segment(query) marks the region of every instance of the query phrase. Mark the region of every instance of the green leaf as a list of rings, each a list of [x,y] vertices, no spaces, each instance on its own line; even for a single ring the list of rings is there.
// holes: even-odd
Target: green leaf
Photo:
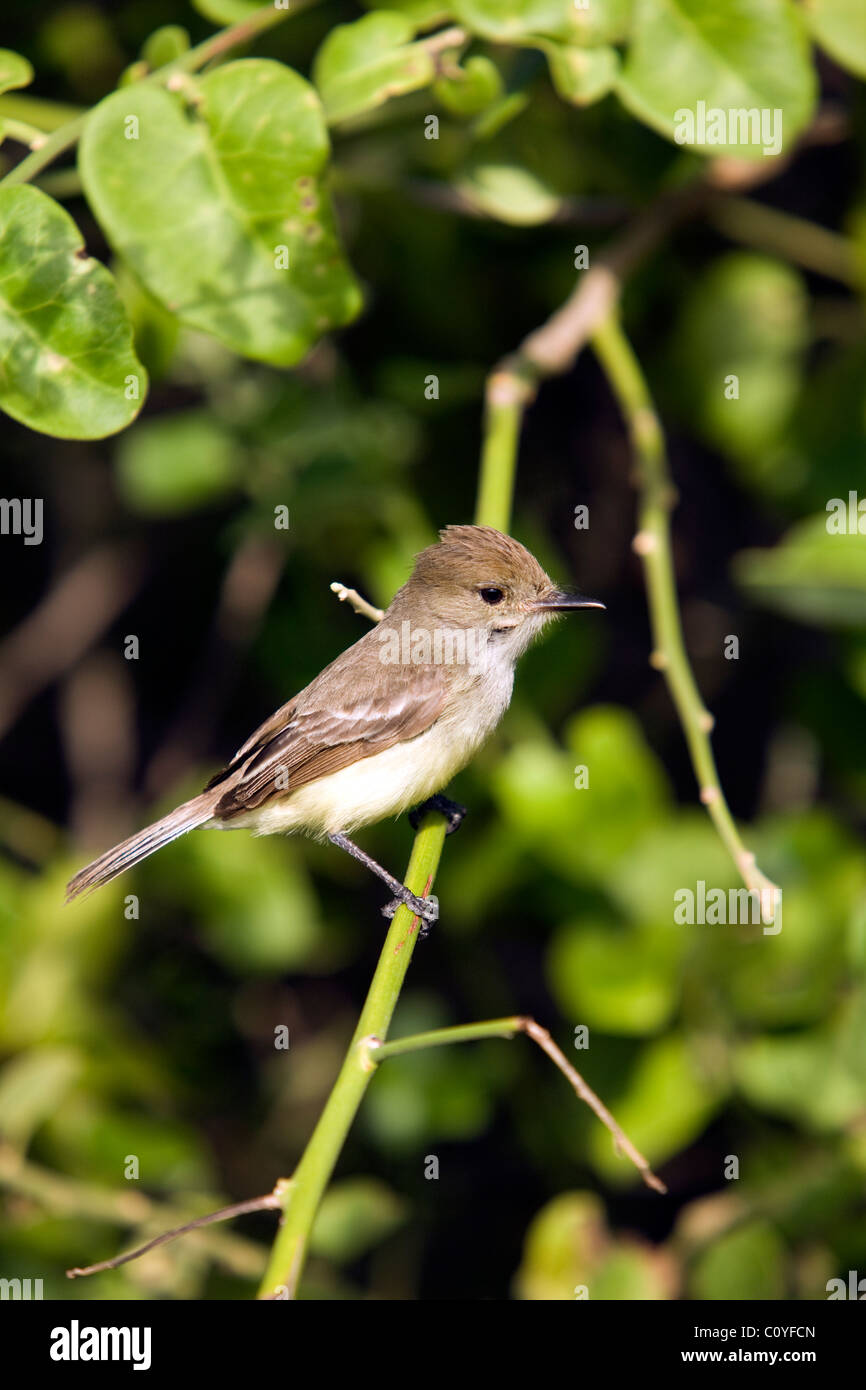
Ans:
[[[453,18],[453,8],[439,0],[362,0],[363,7],[369,10],[383,10],[396,11],[404,15],[411,23],[414,30],[428,29],[438,24],[444,23]]]
[[[201,14],[215,24],[222,26],[227,26],[247,18],[261,8],[260,0],[192,0],[193,7]]]
[[[634,1300],[670,1298],[672,1264],[668,1255],[632,1238],[612,1238],[605,1221],[603,1204],[595,1194],[575,1192],[562,1194],[551,1201],[534,1217],[526,1235],[521,1263],[515,1281],[517,1297],[533,1301],[569,1301],[588,1296],[590,1300]]]
[[[785,1267],[785,1248],[774,1226],[766,1219],[757,1219],[717,1237],[709,1247],[698,1256],[689,1276],[689,1297],[698,1300],[783,1300],[786,1292]]]
[[[815,79],[802,22],[787,0],[652,0],[637,0],[632,38],[617,90],[624,104],[635,115],[666,137],[713,155],[726,154],[746,159],[761,159],[768,147],[776,154],[774,136],[786,150],[810,118],[815,98]],[[704,113],[723,112],[725,131],[714,131],[710,123],[702,129],[699,118],[699,102]],[[759,127],[763,116],[766,131],[752,130],[748,120],[740,130],[736,112],[756,112]],[[782,112],[774,132],[773,123],[775,111]],[[729,113],[734,112],[734,131],[729,128]]]
[[[739,469],[754,485],[776,487],[785,464],[778,447],[799,395],[802,380],[804,356],[809,340],[809,304],[801,275],[781,262],[753,253],[733,252],[718,259],[694,284],[683,305],[673,340],[677,397],[704,439],[738,461]]]
[[[142,48],[142,56],[149,68],[156,69],[174,61],[182,56],[190,49],[190,39],[187,30],[177,25],[168,25],[160,28],[150,35]]]
[[[739,552],[732,565],[735,580],[761,604],[801,621],[827,627],[866,626],[866,512],[857,512],[857,496],[830,499],[826,516],[813,517],[793,527],[775,548]],[[827,527],[845,524],[848,530],[832,534]],[[865,534],[849,529],[861,523]]]
[[[28,86],[33,79],[34,73],[32,66],[27,59],[10,50],[0,48],[0,93],[10,90]]]
[[[819,1132],[840,1131],[856,1123],[863,1110],[863,1075],[847,1066],[834,1036],[835,1028],[826,1027],[790,1035],[761,1037],[741,1045],[734,1057],[734,1069],[739,1087],[751,1104],[771,1114],[779,1115]],[[861,1007],[858,1039],[861,1049],[866,1041]]]
[[[537,225],[550,221],[559,209],[562,200],[538,176],[527,167],[514,163],[495,162],[479,159],[471,162],[467,169],[455,182],[457,190],[477,210],[492,218],[509,224],[523,226]]]
[[[326,1192],[316,1216],[310,1243],[313,1252],[339,1263],[354,1261],[387,1239],[406,1220],[407,1204],[383,1183],[371,1178],[355,1178],[336,1183]]]
[[[628,29],[633,0],[591,0],[584,9],[570,0],[454,0],[453,9],[458,20],[477,34],[495,40],[514,43],[530,37],[552,37],[577,43],[594,44],[620,40]]]
[[[54,1111],[80,1078],[83,1069],[82,1058],[76,1050],[67,1046],[45,1046],[32,1048],[13,1057],[0,1072],[0,1113],[3,1117],[3,1135],[9,1141],[26,1148],[33,1133]]]
[[[190,411],[144,422],[122,440],[118,455],[118,478],[121,493],[132,508],[147,515],[175,515],[195,508],[222,496],[235,486],[238,473],[232,441],[207,412]]]
[[[599,925],[579,923],[559,931],[552,941],[546,966],[550,986],[563,1013],[608,1034],[641,1036],[659,1031],[672,1017],[680,994],[679,963],[687,943],[681,928],[673,926],[624,931],[607,922]]]
[[[861,0],[809,0],[802,10],[805,21],[817,43],[827,51],[837,63],[861,77],[866,78],[866,9]]]
[[[0,188],[0,407],[15,419],[33,429],[62,438],[95,439],[117,432],[136,417],[147,391],[147,373],[133,352],[131,329],[110,273],[98,262],[86,256],[79,230],[69,215],[44,193],[28,185]]]
[[[329,122],[339,122],[380,106],[391,97],[405,94],[429,85],[435,77],[435,63],[423,43],[412,44],[413,25],[405,15],[390,11],[379,11],[368,15],[351,24],[339,25],[332,30],[318,52],[313,67],[313,79],[318,90]]]
[[[433,85],[434,95],[448,110],[459,116],[472,116],[485,109],[503,96],[503,84],[499,70],[490,59],[481,54],[469,58],[460,69],[460,77],[452,76],[439,78]]]
[[[613,47],[605,46],[586,48],[546,41],[541,46],[547,57],[552,81],[557,92],[565,100],[577,106],[589,105],[605,96],[614,86],[619,68],[619,55]]]
[[[153,295],[187,324],[212,334],[241,355],[283,366],[297,363],[324,332],[349,320],[360,310],[359,290],[339,248],[330,202],[320,183],[330,148],[320,105],[311,85],[291,70],[271,60],[242,60],[214,70],[196,85],[201,99],[188,110],[181,95],[142,82],[108,97],[92,112],[81,143],[79,161],[84,188],[107,237]]]
[[[561,1193],[544,1206],[533,1219],[526,1234],[521,1262],[515,1281],[518,1297],[534,1301],[555,1301],[574,1300],[576,1286],[590,1286],[601,1259],[607,1253],[609,1238],[602,1201],[595,1194],[583,1192]]]

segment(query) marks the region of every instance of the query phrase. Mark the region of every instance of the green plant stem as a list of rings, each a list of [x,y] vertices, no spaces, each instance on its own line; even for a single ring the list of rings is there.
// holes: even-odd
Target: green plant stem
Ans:
[[[44,142],[47,137],[44,131],[24,121],[13,118],[0,116],[0,133],[4,139],[8,138],[30,147],[35,142]]]
[[[638,532],[632,544],[644,567],[654,645],[651,662],[665,677],[686,737],[702,800],[748,889],[777,893],[776,886],[757,868],[754,855],[745,849],[722,790],[709,737],[714,721],[704,705],[687,657],[680,618],[672,556],[670,518],[676,495],[670,478],[663,433],[641,366],[615,313],[611,313],[592,335],[592,345],[624,416],[638,464],[639,482]]]
[[[143,82],[165,82],[172,74],[197,71],[216,58],[265,32],[301,10],[315,4],[318,0],[294,0],[290,9],[276,9],[272,3],[254,12],[248,17],[220,31],[176,59],[143,78]],[[67,149],[78,142],[90,113],[86,111],[53,132],[39,149],[33,152],[12,169],[0,182],[6,185],[26,183]]]
[[[512,1038],[523,1029],[523,1020],[519,1015],[504,1018],[434,1030],[386,1042],[373,1038],[368,1041],[367,1048],[371,1062],[378,1064],[388,1058],[402,1055],[432,1047],[491,1038]]]
[[[476,524],[485,524],[503,532],[509,528],[520,432],[523,415],[524,402],[520,388],[511,379],[500,378],[492,380],[488,387],[486,403],[486,415],[476,510]]]
[[[809,221],[746,198],[728,197],[713,200],[708,207],[708,219],[730,238],[794,262],[805,268],[854,288],[860,284],[853,246],[844,236]]]
[[[417,939],[418,919],[403,905],[395,912],[360,1019],[336,1082],[314,1132],[290,1183],[285,1184],[284,1214],[259,1293],[260,1298],[295,1298],[318,1206],[330,1180],[344,1142],[376,1067],[367,1058],[366,1041],[372,1036],[385,1039]],[[428,812],[416,834],[404,884],[417,896],[427,896],[434,881],[446,835],[446,820],[439,812]]]

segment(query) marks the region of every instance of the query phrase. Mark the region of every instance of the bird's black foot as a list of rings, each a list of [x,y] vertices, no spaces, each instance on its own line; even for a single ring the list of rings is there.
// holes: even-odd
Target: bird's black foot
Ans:
[[[417,916],[422,920],[423,926],[420,934],[422,939],[439,917],[439,903],[436,897],[419,898],[404,887],[402,891],[402,895],[398,895],[382,908],[382,914],[390,920],[401,905],[405,905]]]
[[[421,818],[427,810],[434,810],[439,812],[447,818],[448,823],[446,834],[450,834],[458,829],[467,812],[465,807],[440,794],[436,794],[409,812],[408,819],[413,829],[418,830]]]

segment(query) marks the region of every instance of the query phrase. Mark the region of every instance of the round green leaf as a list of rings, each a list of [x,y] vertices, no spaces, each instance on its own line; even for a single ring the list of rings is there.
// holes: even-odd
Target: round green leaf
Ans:
[[[380,10],[350,24],[339,25],[330,33],[317,54],[313,70],[313,79],[320,94],[329,122],[339,122],[377,107],[390,98],[428,86],[435,77],[435,66],[432,57],[422,43],[412,45],[413,23],[404,14]]]
[[[733,252],[716,260],[695,282],[684,303],[674,335],[676,367],[683,407],[703,437],[741,463],[742,471],[753,483],[774,483],[775,446],[779,445],[800,391],[804,356],[809,339],[809,304],[801,274],[780,261],[747,252]],[[736,393],[730,384],[736,377]]]
[[[142,422],[122,440],[118,456],[118,477],[121,491],[129,505],[142,513],[156,515],[179,514],[219,498],[236,485],[238,471],[232,441],[207,412],[189,411]]]
[[[192,0],[194,8],[206,18],[218,25],[230,25],[245,19],[261,8],[260,0]]]
[[[322,333],[351,319],[360,310],[360,292],[340,250],[329,200],[319,181],[330,149],[319,100],[307,81],[281,64],[268,60],[243,60],[217,69],[197,83],[194,104],[187,108],[181,95],[150,84],[138,84],[110,96],[93,111],[81,143],[79,161],[84,188],[107,237],[153,295],[188,325],[210,333],[242,355],[286,367],[300,360]]]
[[[577,44],[594,45],[621,41],[629,31],[634,0],[589,0],[581,7],[573,0],[453,0],[454,15],[469,29],[490,39],[513,43],[534,37],[551,37]]]
[[[481,54],[469,58],[460,70],[460,76],[441,77],[434,85],[434,95],[448,110],[459,116],[471,116],[487,108],[503,95],[503,84],[499,70],[490,59]]]
[[[618,86],[620,98],[633,114],[667,137],[708,154],[725,154],[747,159],[763,158],[765,151],[778,153],[776,136],[785,149],[809,121],[815,98],[815,79],[803,26],[788,0],[656,0],[637,0],[631,45]],[[715,110],[724,116],[724,129],[712,129]]]
[[[670,1019],[678,1000],[680,959],[687,941],[674,926],[619,932],[609,923],[598,925],[581,923],[560,929],[554,937],[548,954],[547,972],[551,988],[563,1012],[574,1019],[606,1033],[639,1037],[656,1032]]]
[[[543,48],[548,60],[553,85],[563,99],[577,106],[585,106],[599,100],[611,90],[615,82],[619,68],[619,55],[613,47],[605,46],[587,48],[545,41]]]
[[[734,559],[733,570],[736,579],[758,602],[797,620],[827,627],[866,626],[866,512],[858,512],[859,496],[829,499],[827,515],[810,518],[794,526],[773,549],[757,549],[740,552]]]
[[[842,66],[861,77],[866,79],[866,8],[861,0],[810,0],[802,9],[806,22],[815,40]]]
[[[155,69],[175,61],[188,51],[191,42],[187,30],[177,25],[168,25],[160,28],[150,35],[142,48],[142,55],[149,68]]]
[[[36,430],[63,438],[100,438],[122,429],[136,417],[147,391],[147,373],[133,352],[131,328],[110,273],[100,263],[86,255],[80,233],[72,218],[47,195],[28,185],[0,188],[0,407],[18,421]]]
[[[708,1248],[700,1253],[689,1276],[689,1297],[702,1301],[759,1300],[782,1300],[785,1296],[785,1249],[776,1229],[767,1220],[758,1219],[731,1231],[722,1233]]]
[[[410,20],[415,30],[427,29],[446,22],[453,17],[453,8],[439,0],[362,0],[363,7],[369,10],[381,10],[398,11]]]
[[[500,162],[478,161],[472,163],[465,174],[456,183],[458,191],[477,210],[492,218],[515,225],[528,226],[548,222],[559,210],[561,199],[535,174],[528,167]]]
[[[33,79],[34,74],[32,66],[27,59],[10,50],[0,49],[0,92],[27,86]]]

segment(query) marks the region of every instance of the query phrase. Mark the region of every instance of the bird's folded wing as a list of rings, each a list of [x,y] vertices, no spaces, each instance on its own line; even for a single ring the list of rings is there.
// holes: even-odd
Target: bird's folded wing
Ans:
[[[408,667],[399,680],[392,666],[390,679],[373,694],[353,704],[298,707],[298,700],[291,701],[267,721],[239,752],[232,764],[208,784],[213,787],[223,783],[226,789],[214,809],[215,816],[223,819],[261,805],[272,796],[284,797],[294,790],[423,733],[440,715],[445,703],[447,689],[442,667],[427,665]]]

